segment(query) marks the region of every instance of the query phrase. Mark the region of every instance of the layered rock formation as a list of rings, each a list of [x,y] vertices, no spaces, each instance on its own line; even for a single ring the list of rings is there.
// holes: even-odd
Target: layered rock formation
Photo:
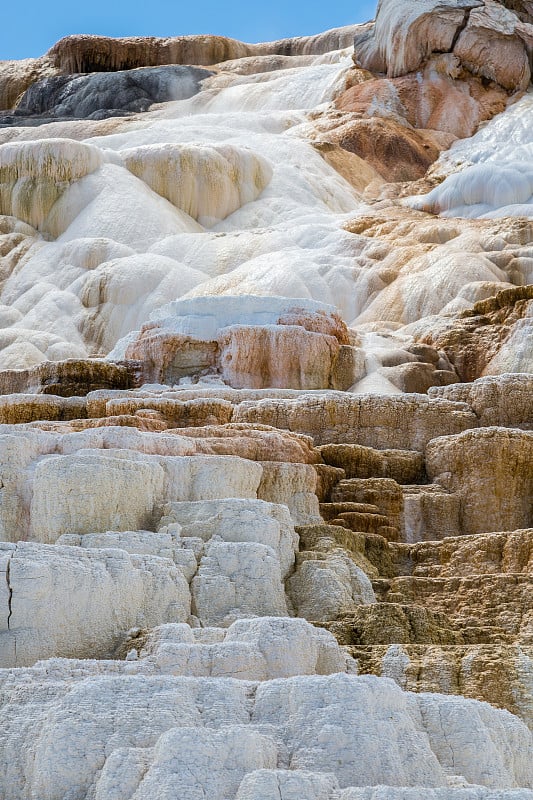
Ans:
[[[215,36],[115,40],[90,36],[66,37],[40,59],[0,64],[0,373],[0,796],[6,800],[201,800],[532,800],[533,352],[529,92],[533,15],[530,3],[487,0],[380,1],[375,22],[303,38],[251,45]]]
[[[249,296],[246,301],[246,312],[242,311],[242,302],[239,297],[203,298],[171,304],[160,309],[152,315],[153,320],[118,343],[108,357],[110,361],[141,362],[144,382],[172,384],[182,379],[217,378],[230,386],[241,388],[348,389],[364,375],[364,354],[349,341],[356,341],[333,308],[319,303]]]
[[[525,22],[512,10],[512,4],[493,0],[433,0],[410,5],[406,3],[394,3],[390,0],[380,0],[374,27],[355,38],[355,57],[365,68],[384,73],[393,78],[415,72],[433,53],[448,53],[455,57],[457,65],[498,84],[509,91],[524,88],[528,85],[530,77],[528,51],[531,41],[531,16],[527,15]]]
[[[111,797],[118,786],[131,786],[130,796],[148,797],[157,775],[158,793],[209,791],[220,797],[275,797],[274,792],[315,792],[315,797],[357,797],[358,787],[395,781],[415,798],[434,789],[435,796],[528,796],[530,733],[531,585],[531,487],[527,483],[528,463],[512,467],[532,437],[523,428],[531,423],[531,406],[513,403],[513,420],[502,399],[515,376],[480,382],[447,387],[461,401],[423,398],[395,398],[359,397],[374,413],[348,411],[344,394],[267,389],[189,388],[98,389],[85,396],[86,419],[5,425],[1,427],[3,536],[4,597],[5,628],[1,635],[6,777],[2,787],[6,797],[47,796]],[[176,407],[201,403],[234,422],[175,428]],[[367,443],[375,436],[383,443],[386,414],[394,426],[395,413],[413,422],[387,436],[403,449],[374,449]],[[61,776],[48,770],[60,753],[67,766]],[[158,428],[136,430],[136,421],[158,418]],[[98,740],[107,755],[95,761],[88,754]],[[469,756],[472,741],[487,755],[483,762]],[[333,443],[347,432],[367,444]],[[263,416],[275,408],[277,428],[265,426]],[[93,718],[78,711],[96,702],[100,712]],[[476,506],[476,479],[483,484],[483,506]],[[126,736],[117,707],[129,709]],[[450,693],[488,701],[492,706],[444,694]],[[392,678],[354,677],[358,670]],[[512,514],[496,500],[505,492]],[[490,450],[479,456],[471,440]],[[487,420],[500,428],[478,427]],[[393,787],[379,790],[394,798]],[[517,483],[511,491],[509,469]]]
[[[31,84],[19,99],[13,113],[0,116],[0,124],[35,125],[58,119],[97,119],[145,111],[155,103],[189,98],[200,90],[201,81],[209,77],[212,73],[202,69],[179,66],[165,66],[151,69],[145,68],[109,73],[105,72],[86,75],[68,74],[44,78]]]

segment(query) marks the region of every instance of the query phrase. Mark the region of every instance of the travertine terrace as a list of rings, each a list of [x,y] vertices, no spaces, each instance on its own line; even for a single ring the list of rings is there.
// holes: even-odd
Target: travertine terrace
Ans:
[[[374,21],[313,36],[251,45],[217,36],[115,39],[68,36],[39,59],[0,63],[0,794],[2,800],[470,800],[533,800],[533,166],[533,4],[522,0],[380,0]]]

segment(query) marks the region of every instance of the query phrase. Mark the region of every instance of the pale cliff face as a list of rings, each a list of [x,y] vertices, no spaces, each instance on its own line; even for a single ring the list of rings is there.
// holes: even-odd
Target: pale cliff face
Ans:
[[[0,796],[6,800],[501,800],[533,800],[533,606],[533,296],[530,56],[533,43],[533,5],[525,0],[380,0],[375,22],[301,38],[251,45],[215,36],[112,40],[94,36],[67,36],[40,59],[0,63],[0,327]]]

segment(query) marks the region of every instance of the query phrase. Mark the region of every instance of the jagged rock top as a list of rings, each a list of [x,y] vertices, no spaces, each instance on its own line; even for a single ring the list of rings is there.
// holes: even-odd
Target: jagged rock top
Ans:
[[[452,57],[448,67],[451,71],[463,68],[499,84],[508,90],[521,90],[527,86],[531,77],[528,54],[533,37],[532,18],[522,7],[522,19],[503,3],[486,0],[380,0],[374,28],[355,37],[355,59],[362,67],[394,77],[414,72],[433,54],[448,53]]]

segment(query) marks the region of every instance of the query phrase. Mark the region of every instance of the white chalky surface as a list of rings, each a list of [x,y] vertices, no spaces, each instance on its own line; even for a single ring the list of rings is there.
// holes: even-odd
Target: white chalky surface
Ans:
[[[8,703],[2,715],[2,759],[8,768],[0,784],[7,800],[44,796],[53,800],[91,796],[125,798],[150,797],[157,780],[163,798],[201,790],[218,798],[236,797],[245,775],[263,769],[301,770],[335,776],[340,787],[387,785],[446,787],[454,775],[494,790],[531,784],[531,732],[511,714],[468,700],[404,693],[388,679],[342,675],[289,678],[261,683],[209,678],[114,676],[58,678],[42,669],[0,672],[3,694]],[[463,754],[465,737],[481,756],[480,764],[466,763]],[[444,740],[439,714],[444,715],[455,737]]]
[[[188,584],[180,569],[169,559],[146,555],[131,555],[120,549],[85,549],[20,542],[16,544],[0,543],[0,561],[9,593],[4,591],[1,596],[0,663],[3,667],[30,665],[39,659],[52,656],[101,657],[110,655],[126,631],[135,626],[150,627],[166,622],[185,622],[189,619],[191,602]]]
[[[166,502],[232,497],[256,498],[263,471],[261,464],[233,456],[182,456],[183,437],[164,437],[158,450],[154,435],[140,435],[126,429],[110,429],[118,434],[99,435],[98,430],[63,436],[36,430],[8,432],[11,426],[2,426],[4,433],[0,433],[0,473],[3,501],[0,505],[0,537],[4,540],[30,539],[41,543],[53,543],[63,534],[105,533],[110,530],[150,529],[157,523]],[[63,447],[66,452],[56,453]]]

